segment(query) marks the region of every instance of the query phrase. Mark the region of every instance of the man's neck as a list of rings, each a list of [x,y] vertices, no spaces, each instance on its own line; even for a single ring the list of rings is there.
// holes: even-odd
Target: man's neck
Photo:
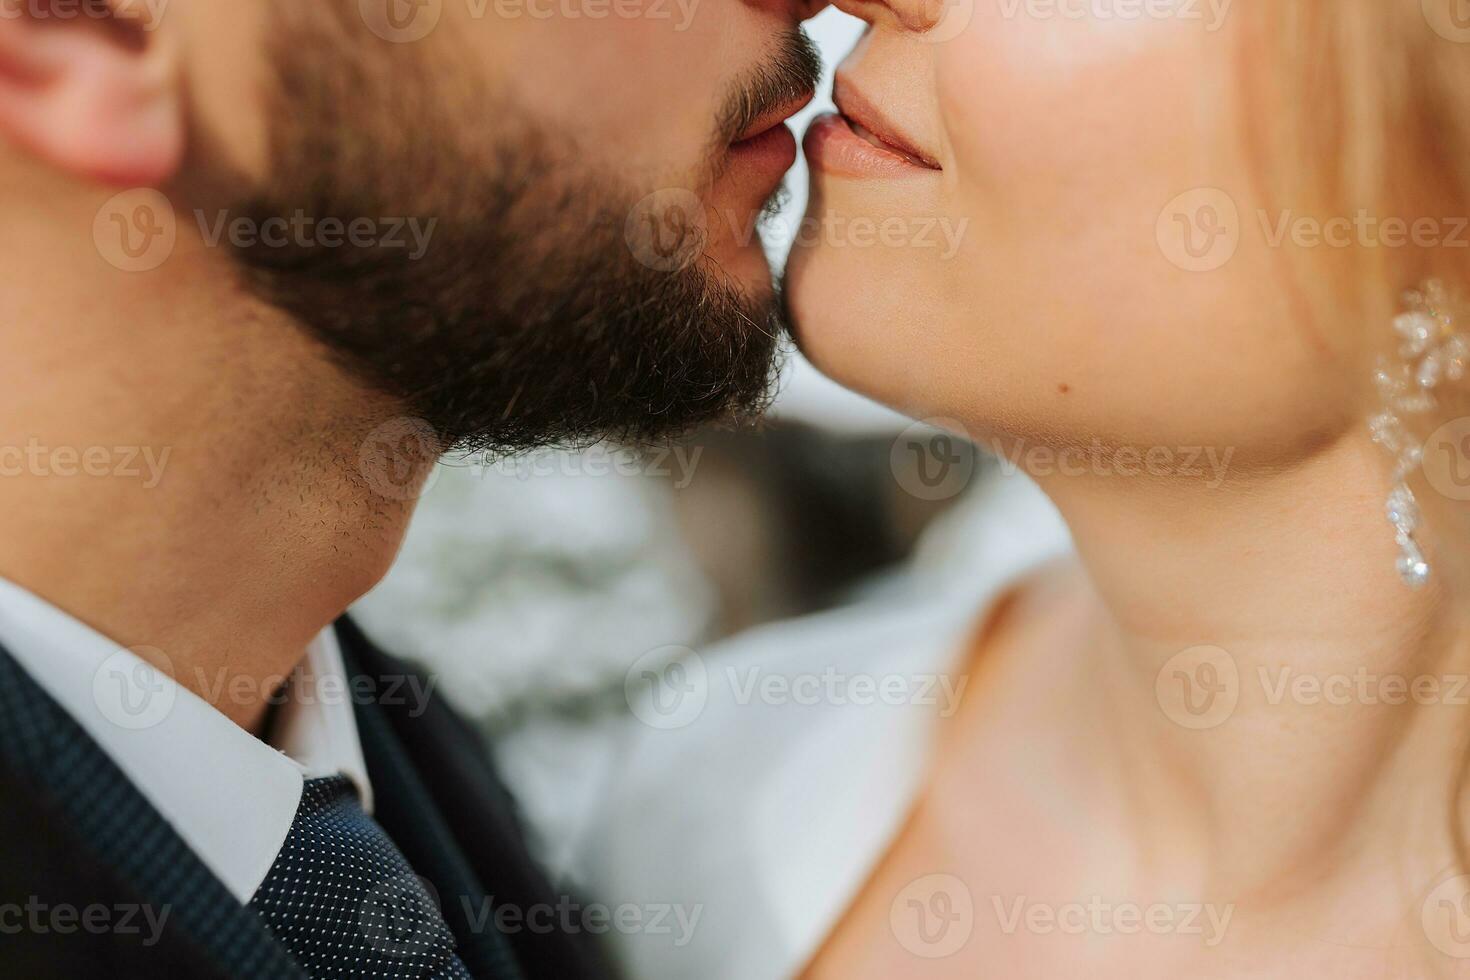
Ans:
[[[56,308],[28,307],[18,298],[0,299],[0,468],[0,572],[121,644],[160,650],[173,677],[247,729],[259,729],[268,697],[304,654],[307,643],[384,574],[401,540],[411,504],[375,493],[360,472],[364,436],[392,407],[355,387],[294,327],[241,299],[170,284],[210,279],[197,275],[107,277],[117,291],[105,303],[78,301]],[[212,262],[218,256],[174,255],[170,266]]]

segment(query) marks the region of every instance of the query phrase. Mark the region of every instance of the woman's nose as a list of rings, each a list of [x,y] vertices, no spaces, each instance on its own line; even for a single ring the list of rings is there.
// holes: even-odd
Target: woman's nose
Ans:
[[[833,0],[833,4],[845,12],[862,19],[877,27],[887,27],[913,33],[925,33],[934,27],[940,20],[949,6],[958,4],[964,0]]]

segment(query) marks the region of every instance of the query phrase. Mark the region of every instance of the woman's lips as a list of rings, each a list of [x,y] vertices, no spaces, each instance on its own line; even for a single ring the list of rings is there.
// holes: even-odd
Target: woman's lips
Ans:
[[[859,136],[881,148],[895,153],[917,166],[937,171],[942,169],[934,157],[906,132],[905,128],[894,123],[888,111],[872,100],[844,74],[839,73],[834,80],[833,100],[838,111]]]
[[[928,165],[912,155],[886,144],[840,114],[830,113],[817,117],[807,131],[803,146],[810,168],[830,175],[863,178],[915,176],[937,172],[937,168]]]

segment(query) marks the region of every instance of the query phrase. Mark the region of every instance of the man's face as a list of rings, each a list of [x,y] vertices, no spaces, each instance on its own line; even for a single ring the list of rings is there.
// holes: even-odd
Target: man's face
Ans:
[[[206,116],[181,186],[192,202],[224,206],[261,224],[270,218],[371,219],[384,229],[399,219],[425,236],[423,247],[321,247],[305,236],[235,249],[254,292],[289,312],[368,384],[399,396],[453,444],[511,449],[600,437],[651,438],[760,407],[767,392],[779,331],[771,282],[754,224],[795,156],[795,145],[780,122],[811,97],[819,66],[793,7],[720,0],[271,0],[264,81],[268,153],[257,177],[231,166]]]

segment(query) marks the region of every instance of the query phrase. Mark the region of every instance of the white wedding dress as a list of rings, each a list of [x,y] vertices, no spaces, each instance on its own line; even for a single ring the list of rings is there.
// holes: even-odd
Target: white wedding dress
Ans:
[[[756,630],[703,652],[672,676],[693,700],[664,715],[648,706],[615,738],[614,769],[575,846],[570,869],[587,899],[608,908],[608,943],[626,976],[640,980],[777,980],[793,976],[811,959],[890,845],[918,794],[934,730],[961,691],[964,642],[1008,584],[1071,547],[1066,529],[1047,499],[1022,475],[996,476],[965,506],[927,532],[909,571],[877,593],[838,610]]]

